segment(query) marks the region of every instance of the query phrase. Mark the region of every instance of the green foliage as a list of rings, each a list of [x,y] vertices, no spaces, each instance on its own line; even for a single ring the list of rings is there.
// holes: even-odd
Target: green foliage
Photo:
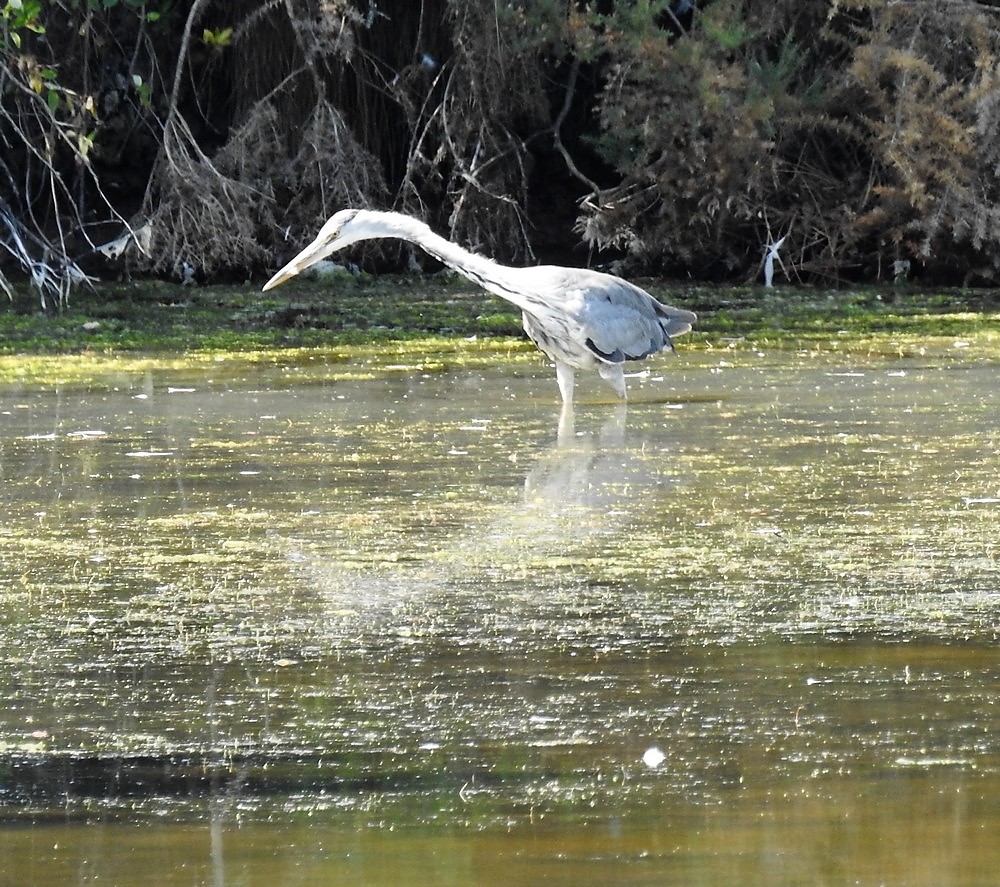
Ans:
[[[0,256],[13,260],[29,275],[44,307],[53,301],[64,307],[71,288],[88,280],[77,257],[93,244],[87,230],[95,218],[120,227],[126,222],[104,189],[102,161],[119,154],[121,133],[133,133],[141,121],[149,125],[148,113],[157,63],[148,43],[146,28],[161,15],[144,0],[84,0],[69,5],[49,0],[8,0],[0,9],[0,95],[3,101],[0,136],[6,148],[0,160],[0,247]],[[142,67],[146,77],[124,68],[126,64]],[[8,288],[0,263],[0,288]],[[127,48],[121,41],[131,38],[134,42]]]
[[[736,242],[729,240],[733,228],[752,226],[777,175],[776,151],[786,117],[804,112],[792,93],[803,53],[793,31],[786,31],[780,42],[767,43],[768,23],[759,16],[749,16],[737,0],[717,0],[696,17],[691,30],[679,36],[655,24],[656,6],[640,5],[602,17],[603,41],[608,54],[610,77],[600,99],[601,136],[596,144],[603,157],[625,176],[622,184],[592,201],[584,236],[594,243],[627,243],[646,263],[696,263],[717,258],[733,269],[747,263],[745,234]]]
[[[856,40],[845,86],[855,106],[872,183],[856,222],[857,233],[877,240],[880,248],[927,265],[965,266],[971,278],[995,279],[1000,271],[1000,216],[996,208],[1000,193],[996,132],[1000,73],[996,61],[1000,45],[994,14],[973,4],[954,7],[945,16],[926,3],[899,5],[857,4],[871,16],[853,29]]]
[[[24,30],[39,34],[45,34],[45,29],[41,22],[42,6],[41,0],[8,0],[0,11],[5,24],[5,36],[9,36],[15,46],[19,49],[21,42],[20,31]]]
[[[223,48],[227,47],[231,45],[233,34],[233,27],[227,27],[215,30],[207,28],[203,30],[202,36],[202,40],[205,45],[210,47]]]
[[[719,0],[701,5],[686,31],[666,30],[657,18],[664,5],[633,3],[581,24],[581,41],[589,47],[598,26],[609,77],[599,101],[601,132],[596,144],[602,156],[623,176],[620,184],[587,199],[580,229],[594,245],[624,244],[642,266],[695,272],[752,273],[759,268],[762,245],[792,231],[784,250],[798,254],[784,266],[801,277],[888,276],[894,262],[960,279],[995,279],[1000,272],[1000,213],[997,208],[1000,149],[995,138],[1000,110],[1000,37],[994,11],[974,3],[938,4],[925,0],[895,4],[862,0],[788,2]]]

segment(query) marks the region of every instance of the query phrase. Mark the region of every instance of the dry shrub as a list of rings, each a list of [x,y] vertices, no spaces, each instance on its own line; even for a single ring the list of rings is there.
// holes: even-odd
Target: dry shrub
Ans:
[[[152,182],[155,204],[148,216],[150,231],[150,248],[141,264],[153,272],[167,272],[184,279],[195,272],[209,277],[224,270],[257,266],[265,259],[265,252],[258,239],[253,207],[268,203],[269,198],[246,183],[226,175],[198,146],[183,118],[178,117],[166,127],[160,161]]]
[[[339,110],[323,97],[325,89],[317,71],[325,64],[351,56],[351,30],[360,19],[347,3],[324,2],[316,9],[296,9],[289,0],[283,4],[270,3],[254,7],[236,38],[244,49],[245,73],[254,83],[237,82],[243,122],[233,127],[223,145],[211,158],[203,151],[175,105],[165,127],[162,151],[150,193],[152,246],[145,266],[151,271],[181,274],[184,265],[207,277],[273,265],[282,244],[293,251],[311,238],[320,222],[344,205],[366,204],[384,191],[376,160],[357,143]],[[254,48],[274,43],[275,13],[285,14],[286,48],[298,65],[277,84],[259,81],[260,68],[253,58]],[[248,103],[247,93],[262,86],[268,90],[262,97]],[[196,7],[188,21],[196,20]]]
[[[293,154],[281,158],[270,167],[273,185],[281,197],[277,223],[280,229],[301,233],[301,240],[311,239],[318,224],[339,209],[350,206],[367,206],[386,192],[377,160],[357,142],[337,108],[324,100],[314,106],[302,128]]]
[[[165,138],[162,164],[157,174],[156,205],[151,214],[152,244],[147,269],[182,276],[184,264],[205,277],[274,265],[276,245],[286,241],[292,253],[313,237],[317,224],[343,206],[368,204],[382,189],[376,162],[353,139],[338,111],[326,101],[315,106],[299,135],[293,155],[282,151],[285,140],[276,110],[270,102],[263,101],[253,108],[245,124],[234,130],[221,150],[211,159],[198,149],[183,122]]]
[[[399,188],[398,206],[406,211],[439,217],[453,239],[514,261],[532,259],[527,212],[531,169],[530,138],[548,125],[550,114],[539,50],[552,40],[553,27],[558,27],[559,16],[538,17],[539,10],[550,13],[559,3],[509,4],[449,0],[443,12],[450,37],[450,57],[439,71],[436,59],[423,59],[423,65],[435,65],[433,82],[428,89],[426,72],[412,70],[397,82],[396,98],[406,113],[410,134],[406,171]]]

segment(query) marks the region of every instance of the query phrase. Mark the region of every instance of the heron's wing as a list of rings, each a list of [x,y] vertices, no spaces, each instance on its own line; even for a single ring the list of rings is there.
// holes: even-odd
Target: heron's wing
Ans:
[[[662,304],[640,288],[618,277],[584,269],[550,267],[530,269],[539,273],[531,280],[538,295],[545,289],[544,301],[559,305],[566,314],[573,337],[599,359],[614,363],[642,358],[671,346],[671,337],[689,331],[696,318],[692,312]]]

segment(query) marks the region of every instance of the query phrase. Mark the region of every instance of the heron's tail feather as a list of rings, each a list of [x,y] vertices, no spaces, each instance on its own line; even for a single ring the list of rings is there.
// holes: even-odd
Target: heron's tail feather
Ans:
[[[662,318],[661,324],[668,336],[673,337],[689,332],[697,320],[697,315],[690,311],[661,303],[657,303],[657,314]]]

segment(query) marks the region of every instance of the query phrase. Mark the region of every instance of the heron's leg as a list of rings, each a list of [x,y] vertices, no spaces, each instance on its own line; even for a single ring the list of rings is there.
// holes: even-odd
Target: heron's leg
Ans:
[[[598,366],[598,371],[600,375],[614,390],[620,399],[625,400],[627,399],[626,385],[624,375],[624,369],[622,363],[600,363]]]
[[[561,409],[558,426],[557,438],[557,442],[560,446],[564,446],[571,442],[575,436],[575,420],[573,404],[564,402]]]
[[[564,404],[571,404],[573,400],[574,386],[574,369],[567,364],[557,360],[555,363],[558,384],[562,398]]]

